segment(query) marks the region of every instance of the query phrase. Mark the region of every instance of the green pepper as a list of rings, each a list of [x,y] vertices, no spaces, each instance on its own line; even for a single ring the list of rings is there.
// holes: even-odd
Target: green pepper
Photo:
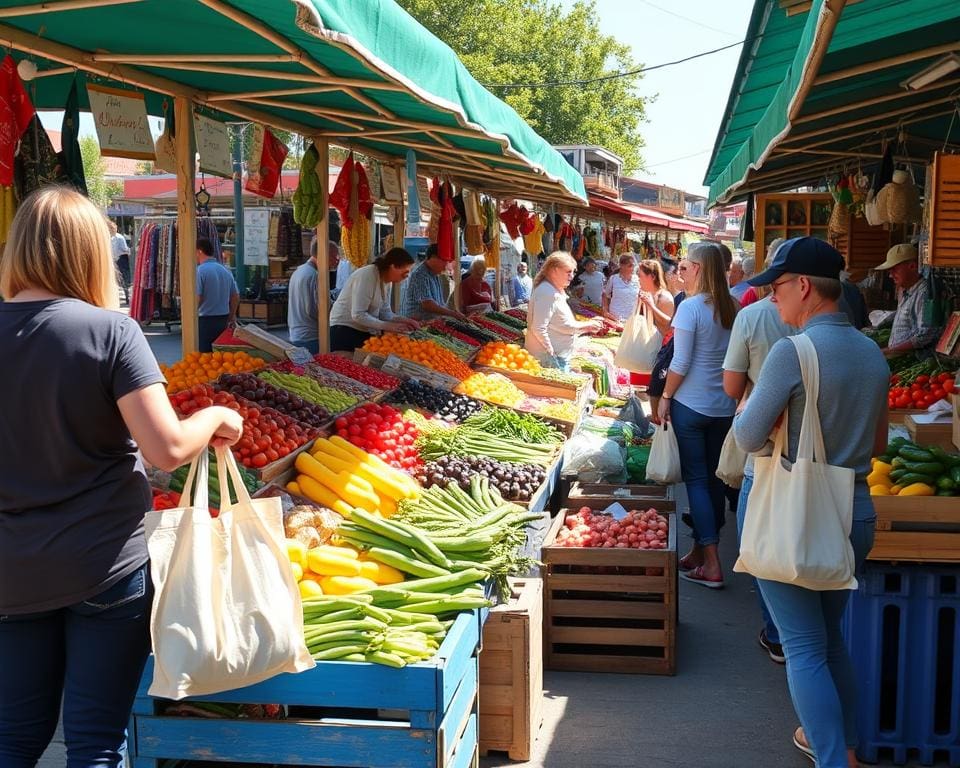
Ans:
[[[945,475],[938,478],[936,485],[941,490],[953,490],[956,488],[956,484],[950,476]]]

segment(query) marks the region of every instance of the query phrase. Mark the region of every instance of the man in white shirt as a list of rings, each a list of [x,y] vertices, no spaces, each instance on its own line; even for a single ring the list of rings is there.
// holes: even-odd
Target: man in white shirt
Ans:
[[[730,288],[730,292],[734,299],[739,303],[743,296],[750,287],[746,281],[746,277],[742,257],[738,255],[733,255],[728,273],[728,284]]]
[[[116,224],[109,219],[107,223],[111,236],[110,240],[112,255],[115,264],[122,284],[125,300],[129,304],[129,287],[131,280],[131,276],[129,260],[130,248],[124,235],[119,233]]]
[[[583,261],[583,271],[579,277],[579,294],[581,299],[599,307],[602,305],[604,284],[604,275],[598,270],[596,262],[592,258],[588,258]]]

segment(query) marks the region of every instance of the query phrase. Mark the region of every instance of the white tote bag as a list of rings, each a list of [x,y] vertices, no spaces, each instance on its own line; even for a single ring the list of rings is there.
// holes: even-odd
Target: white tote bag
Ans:
[[[749,573],[759,578],[786,583],[818,591],[856,588],[854,551],[849,540],[852,523],[855,471],[851,468],[832,466],[827,463],[817,404],[820,377],[816,352],[808,336],[801,334],[790,337],[798,352],[806,398],[796,461],[791,466],[785,457],[788,428],[786,414],[775,439],[772,457],[755,457],[754,483],[748,501],[739,558],[733,570]]]
[[[722,447],[718,467],[715,474],[719,479],[732,488],[740,488],[742,484],[747,455],[737,444],[734,435],[732,426],[727,434]]]
[[[681,467],[677,440],[671,424],[654,424],[655,430],[646,469],[646,478],[656,483],[669,484],[681,482]]]
[[[635,312],[628,318],[618,347],[615,354],[614,362],[620,368],[638,373],[651,373],[662,343],[662,336],[653,323],[652,313],[642,304],[639,312]]]
[[[216,449],[222,499],[219,517],[211,518],[208,508],[208,459],[206,450],[192,463],[182,496],[186,507],[147,514],[145,524],[155,591],[151,624],[154,658],[154,676],[149,695],[172,699],[215,693],[247,686],[284,672],[299,672],[315,666],[304,642],[302,608],[299,593],[282,542],[282,511],[279,498],[250,500],[229,449]],[[225,477],[229,474],[239,501],[231,504]]]

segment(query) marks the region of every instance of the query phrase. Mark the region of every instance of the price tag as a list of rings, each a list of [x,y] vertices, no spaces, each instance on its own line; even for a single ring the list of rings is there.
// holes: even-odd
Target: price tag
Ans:
[[[293,348],[286,350],[286,357],[292,362],[297,365],[305,365],[313,361],[313,357],[307,349],[300,347],[293,347]]]
[[[604,512],[611,515],[616,520],[622,520],[627,516],[627,511],[625,507],[618,503],[614,503],[605,509]]]

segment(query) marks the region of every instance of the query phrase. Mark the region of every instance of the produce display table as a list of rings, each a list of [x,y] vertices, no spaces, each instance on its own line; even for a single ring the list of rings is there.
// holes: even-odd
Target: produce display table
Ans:
[[[877,518],[874,545],[868,556],[869,560],[888,561],[960,563],[960,499],[955,497],[915,496],[873,496],[873,503]]]
[[[368,663],[318,662],[314,669],[298,674],[283,674],[253,686],[204,697],[202,701],[285,705],[290,709],[286,720],[224,719],[164,716],[166,701],[147,695],[153,671],[152,658],[147,665],[138,691],[129,728],[131,765],[135,768],[160,768],[164,759],[281,765],[334,766],[341,768],[465,768],[476,764],[478,717],[478,657],[484,612],[461,612],[433,659],[398,669]]]

